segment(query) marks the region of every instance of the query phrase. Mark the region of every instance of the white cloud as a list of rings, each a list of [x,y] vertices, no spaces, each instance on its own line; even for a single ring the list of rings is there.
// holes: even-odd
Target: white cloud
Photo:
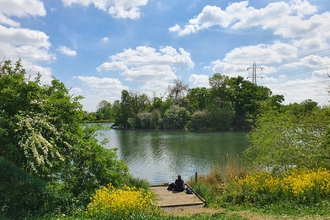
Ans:
[[[80,88],[79,92],[86,98],[81,101],[81,102],[84,106],[84,110],[85,109],[89,111],[95,111],[95,107],[103,100],[108,100],[106,101],[112,102],[118,99],[118,97],[120,98],[122,89],[123,90],[128,90],[130,89],[126,86],[122,85],[122,84],[118,79],[114,78],[100,78],[92,76],[77,76],[76,78],[83,82],[87,87],[89,89],[90,87],[90,89],[83,92],[81,88]]]
[[[177,78],[175,73],[178,69],[185,68],[193,68],[195,63],[191,60],[190,53],[181,48],[178,50],[172,47],[168,46],[160,48],[158,52],[155,48],[144,46],[140,46],[134,49],[127,49],[120,53],[110,56],[110,62],[105,62],[95,69],[99,71],[121,70],[125,80],[144,83],[141,88],[147,90],[164,89],[168,86],[168,82]]]
[[[102,90],[102,93],[107,93],[110,91],[104,91],[104,89],[109,90],[120,90],[127,89],[127,87],[123,86],[121,82],[118,79],[114,78],[104,78],[106,77],[100,78],[92,76],[78,76],[75,78],[77,78],[85,83],[91,87],[93,91],[101,92]]]
[[[205,75],[201,75],[193,74],[189,77],[189,82],[192,87],[204,87],[208,88],[209,86],[209,76]]]
[[[106,62],[104,63],[100,66],[96,68],[98,70],[96,71],[111,70],[126,70],[128,68],[124,62],[120,61],[116,62],[118,61],[114,61],[110,62]]]
[[[180,26],[177,24],[172,27],[171,27],[167,29],[171,32],[180,32],[181,30]]]
[[[249,46],[245,46],[240,48],[236,48],[230,51],[223,60],[226,62],[237,64],[246,64],[251,65],[251,57],[258,63],[263,63],[263,65],[276,63],[280,63],[284,60],[291,59],[297,57],[298,49],[293,46],[289,44],[285,44],[278,41],[276,41],[269,45],[265,44],[261,44]]]
[[[329,12],[319,15],[308,16],[316,12],[318,7],[309,4],[307,1],[301,0],[292,0],[290,3],[278,2],[268,4],[265,8],[257,9],[248,6],[249,2],[246,1],[230,3],[226,9],[222,10],[220,7],[207,5],[203,8],[202,12],[192,19],[182,28],[177,24],[169,29],[170,32],[177,32],[179,36],[195,33],[201,30],[216,26],[223,28],[243,29],[259,26],[265,29],[269,29],[274,31],[274,34],[279,35],[285,38],[294,39],[298,39],[309,38],[317,36],[330,36],[330,32],[329,28],[330,22],[330,14]]]
[[[191,60],[190,53],[181,48],[177,51],[175,48],[168,46],[160,48],[158,52],[155,48],[144,46],[140,46],[135,49],[127,49],[122,52],[110,57],[111,61],[101,64],[97,69],[98,71],[119,70],[123,70],[122,74],[126,79],[128,81],[144,82],[143,88],[154,88],[160,85],[165,88],[168,86],[167,82],[176,79],[175,70],[182,68],[193,68],[195,63]],[[161,83],[154,83],[156,82],[163,82]]]
[[[44,16],[46,15],[46,11],[44,7],[43,2],[39,0],[23,0],[25,1],[19,0],[0,0],[0,6],[1,4],[0,10],[0,14],[3,14],[7,16],[25,17],[28,16]]]
[[[1,38],[0,47],[0,54],[3,54],[6,58],[14,60],[18,60],[18,58],[21,58],[27,62],[34,62],[40,60],[48,60],[55,59],[55,57],[47,51],[51,45],[49,41],[49,37],[43,32],[36,30],[32,30],[24,28],[19,28],[20,24],[18,21],[12,20],[11,16],[20,18],[30,16],[45,16],[46,14],[43,3],[38,0],[27,0],[23,1],[17,0],[0,0],[0,23],[10,27],[0,25],[0,40]]]
[[[32,30],[24,28],[9,28],[0,25],[0,38],[2,42],[4,42],[19,46],[24,45],[30,46],[41,47],[48,49],[51,45],[49,41],[49,37],[43,32],[35,30]]]
[[[61,46],[56,50],[63,54],[67,55],[68,56],[76,56],[76,51],[70,49],[64,46]]]
[[[0,47],[0,54],[2,54],[7,58],[5,59],[10,59],[14,61],[20,58],[25,61],[33,63],[39,61],[45,61],[52,60],[56,59],[55,56],[48,52],[51,45],[49,41],[49,37],[44,33],[40,31],[33,30],[22,28],[10,28],[0,25],[0,40],[1,38]]]
[[[1,24],[13,27],[19,27],[20,25],[20,23],[11,19],[0,13],[0,24]]]
[[[219,73],[230,76],[236,76],[238,75],[247,77],[252,73],[247,71],[247,68],[252,66],[255,61],[257,65],[263,69],[261,74],[269,74],[277,72],[277,70],[274,66],[282,63],[285,61],[295,59],[298,55],[298,49],[291,45],[276,41],[269,45],[264,44],[260,44],[252,46],[246,46],[234,49],[228,52],[223,60],[216,60],[211,63],[213,67],[212,69],[214,73]],[[252,61],[251,56],[253,59]]]
[[[23,60],[30,62],[45,61],[52,60],[56,59],[55,56],[48,52],[51,45],[49,41],[49,37],[44,33],[40,31],[31,30],[22,28],[8,28],[0,25],[0,40],[1,38],[0,47],[0,54],[2,54],[7,58],[13,60],[17,60],[20,58]]]
[[[273,94],[279,94],[284,95],[285,100],[285,104],[293,103],[295,102],[300,103],[305,100],[310,99],[314,101],[318,102],[319,105],[324,105],[326,104],[324,100],[328,96],[327,91],[328,86],[325,81],[318,78],[309,78],[305,79],[290,80],[283,83],[269,84],[264,85],[269,88],[273,91]]]
[[[140,17],[140,7],[147,5],[148,1],[149,0],[133,0],[135,1],[127,0],[62,0],[62,3],[66,6],[70,6],[73,4],[79,4],[85,7],[86,7],[91,4],[92,4],[97,8],[101,10],[106,11],[112,16],[116,18],[125,18],[136,19]]]
[[[105,43],[106,43],[110,40],[108,39],[110,38],[106,37],[101,40]]]

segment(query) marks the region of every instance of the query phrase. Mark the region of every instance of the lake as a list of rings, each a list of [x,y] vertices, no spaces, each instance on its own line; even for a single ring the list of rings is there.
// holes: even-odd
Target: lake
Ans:
[[[240,157],[242,153],[248,145],[246,138],[246,132],[201,133],[189,132],[155,131],[129,130],[118,130],[113,129],[101,131],[105,135],[101,138],[106,138],[110,141],[105,147],[110,149],[117,148],[118,157],[124,161],[128,166],[131,174],[135,177],[142,179],[146,179],[150,184],[161,184],[175,181],[179,173],[185,181],[193,177],[195,173],[204,174],[208,172],[212,164],[216,163],[222,165],[226,163],[228,158]],[[104,124],[104,126],[109,126],[112,124]]]

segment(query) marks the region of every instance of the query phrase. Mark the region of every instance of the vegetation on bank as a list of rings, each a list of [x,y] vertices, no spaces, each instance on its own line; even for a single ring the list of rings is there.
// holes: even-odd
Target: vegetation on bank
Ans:
[[[240,76],[231,78],[227,76],[216,73],[209,80],[210,88],[201,87],[193,88],[188,88],[188,85],[181,81],[177,80],[165,91],[163,95],[150,97],[143,93],[123,90],[121,94],[121,100],[117,100],[112,103],[105,100],[101,101],[98,106],[96,112],[92,112],[88,114],[91,121],[96,120],[109,120],[114,122],[114,124],[124,128],[147,129],[181,130],[198,131],[219,131],[250,130],[261,110],[261,106],[266,103],[269,108],[278,108],[284,99],[282,95],[273,95],[271,90],[265,87],[254,84]]]
[[[318,107],[316,102],[308,100],[300,104],[281,105],[281,96],[272,96],[269,89],[252,85],[240,77],[229,78],[216,73],[210,80],[211,89],[199,88],[188,92],[187,96],[182,95],[184,90],[173,89],[170,96],[165,100],[154,98],[155,102],[140,106],[145,96],[139,94],[136,99],[127,91],[122,91],[122,100],[112,107],[114,119],[121,121],[124,126],[156,125],[168,129],[173,127],[182,129],[188,127],[198,130],[202,130],[209,126],[210,130],[224,129],[224,125],[241,129],[247,124],[252,129],[248,136],[251,144],[245,152],[243,161],[238,161],[228,158],[228,164],[224,167],[214,166],[208,175],[201,176],[196,184],[192,179],[189,184],[206,200],[208,207],[215,207],[222,211],[211,214],[218,219],[245,219],[239,211],[248,210],[268,216],[283,217],[321,217],[329,218],[330,192],[329,154],[330,150],[330,115],[329,107]],[[82,97],[71,96],[65,85],[54,78],[50,85],[41,85],[39,73],[34,80],[27,79],[20,60],[13,66],[10,60],[1,63],[0,77],[0,219],[7,219],[199,219],[210,219],[210,214],[198,214],[190,216],[168,216],[155,206],[154,198],[148,190],[148,182],[130,176],[126,165],[118,159],[114,150],[105,149],[102,145],[106,140],[100,143],[96,138],[97,132],[103,126],[85,124],[86,119],[92,119],[83,110],[79,101]],[[156,114],[155,121],[150,120]],[[198,102],[192,97],[199,97]]]

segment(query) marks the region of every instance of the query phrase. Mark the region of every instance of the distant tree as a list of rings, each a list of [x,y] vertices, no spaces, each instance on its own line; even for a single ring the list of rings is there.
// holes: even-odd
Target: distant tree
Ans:
[[[188,91],[189,85],[184,82],[180,80],[175,79],[173,82],[173,85],[171,85],[168,87],[169,93],[174,98],[174,102],[175,104],[179,104],[179,100],[185,97],[185,96]]]
[[[228,85],[229,77],[227,76],[222,75],[218,73],[216,73],[211,77],[209,79],[209,83],[211,87],[210,90],[210,102],[215,103],[220,107],[228,108],[228,107],[230,104],[230,99],[229,94],[227,89]]]
[[[185,129],[185,126],[187,122],[190,117],[190,113],[185,108],[175,105],[173,105],[165,112],[163,120],[163,125],[164,129],[171,130],[181,130]]]
[[[189,102],[189,108],[191,113],[196,111],[198,110],[202,111],[201,110],[207,109],[206,108],[210,102],[210,90],[204,87],[200,88],[196,88],[190,89],[189,90],[187,97],[187,98]]]
[[[318,106],[317,102],[312,101],[311,99],[309,99],[302,101],[300,104],[296,103],[292,103],[288,105],[284,106],[283,105],[283,110],[288,111],[289,111],[294,114],[299,115],[307,114],[318,108]]]
[[[96,114],[96,119],[99,120],[113,120],[112,104],[109,102],[105,100],[103,100],[98,104]]]

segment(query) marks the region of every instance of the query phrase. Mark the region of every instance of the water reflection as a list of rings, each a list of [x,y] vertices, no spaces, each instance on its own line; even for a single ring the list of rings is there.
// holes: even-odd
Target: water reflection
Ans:
[[[111,130],[101,132],[105,135],[103,137],[107,138],[111,141],[106,145],[106,148],[118,148],[118,157],[126,162],[132,175],[136,177],[148,180],[152,184],[161,184],[165,182],[170,182],[174,181],[178,174],[181,174],[184,180],[193,177],[195,172],[202,173],[206,173],[209,169],[212,163],[224,163],[227,154],[234,155],[240,155],[247,146],[245,137],[246,133],[202,133],[180,132],[152,131]]]

